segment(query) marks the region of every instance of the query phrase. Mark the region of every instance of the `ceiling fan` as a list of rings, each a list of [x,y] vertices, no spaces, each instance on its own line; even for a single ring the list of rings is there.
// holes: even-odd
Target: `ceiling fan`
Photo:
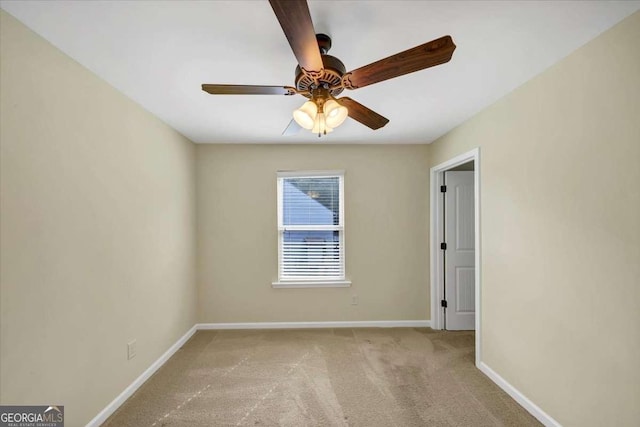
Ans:
[[[342,62],[337,58],[327,54],[331,46],[331,38],[324,34],[315,34],[315,32],[306,0],[269,0],[272,8],[281,26],[298,62],[295,73],[295,87],[289,86],[238,85],[220,84],[202,84],[202,90],[215,95],[301,95],[309,99],[298,109],[293,112],[293,118],[282,135],[289,135],[297,132],[302,128],[312,131],[320,136],[328,133],[344,122],[347,116],[374,130],[384,127],[390,120],[348,97],[336,98],[345,89],[352,90],[448,62],[451,58],[456,47],[450,36],[445,36],[388,57],[348,72]]]

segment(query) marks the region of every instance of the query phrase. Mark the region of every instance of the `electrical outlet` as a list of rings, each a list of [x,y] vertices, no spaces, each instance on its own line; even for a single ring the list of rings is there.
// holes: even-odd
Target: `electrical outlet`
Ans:
[[[356,295],[352,295],[351,304],[352,305],[358,305],[358,296]]]
[[[128,360],[130,360],[136,356],[137,348],[136,350],[137,345],[137,341],[135,339],[127,343],[127,356]]]

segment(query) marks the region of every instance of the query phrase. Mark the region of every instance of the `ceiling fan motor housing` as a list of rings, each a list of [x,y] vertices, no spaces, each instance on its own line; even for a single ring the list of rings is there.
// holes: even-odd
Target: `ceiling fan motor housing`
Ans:
[[[327,87],[338,86],[341,81],[342,76],[346,73],[346,69],[343,63],[337,58],[326,53],[331,47],[331,38],[325,34],[315,34],[323,63],[323,70],[307,72],[302,70],[300,66],[297,66],[295,72],[295,80],[296,88],[300,91],[312,91],[316,82],[321,86],[327,85]],[[329,92],[334,97],[340,94],[345,89],[341,87],[337,87]],[[310,97],[310,95],[304,95]]]

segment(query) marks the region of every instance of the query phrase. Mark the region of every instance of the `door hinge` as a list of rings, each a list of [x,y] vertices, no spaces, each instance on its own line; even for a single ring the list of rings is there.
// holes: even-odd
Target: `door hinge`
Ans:
[[[447,308],[447,301],[445,300],[441,300],[441,307],[446,308]]]
[[[447,187],[446,185],[442,185],[440,188],[440,191],[444,193],[445,192],[447,191]]]
[[[447,248],[447,244],[443,242],[440,246],[441,250],[446,250]]]

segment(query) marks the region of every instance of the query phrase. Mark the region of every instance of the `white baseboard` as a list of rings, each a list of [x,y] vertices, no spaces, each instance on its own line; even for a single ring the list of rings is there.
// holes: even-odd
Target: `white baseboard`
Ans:
[[[195,333],[197,329],[195,324],[175,343],[147,369],[137,378],[119,395],[86,425],[86,427],[99,427],[110,416],[148,379]]]
[[[378,327],[386,328],[401,327],[430,327],[430,320],[402,320],[400,321],[330,321],[308,322],[265,322],[243,323],[201,323],[194,326],[199,330],[216,330],[239,329],[296,329],[319,328],[355,328]]]
[[[478,368],[503,390],[513,398],[518,403],[546,427],[562,427],[560,423],[559,423],[530,400],[498,374],[483,362],[479,362]]]

